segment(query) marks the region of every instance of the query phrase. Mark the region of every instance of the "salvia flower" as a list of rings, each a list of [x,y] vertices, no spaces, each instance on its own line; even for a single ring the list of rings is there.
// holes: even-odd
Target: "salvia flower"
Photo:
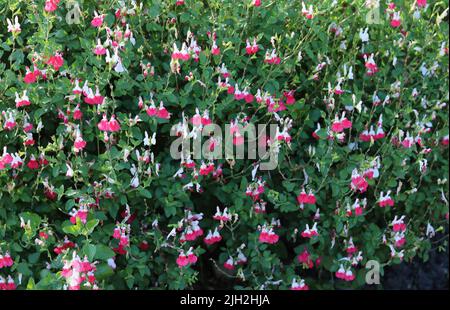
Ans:
[[[79,221],[80,219],[81,223],[86,224],[87,220],[88,212],[88,208],[86,205],[82,205],[77,209],[73,208],[71,212],[70,213],[71,217],[70,218],[70,222],[75,225],[77,222],[78,219]]]
[[[29,106],[31,104],[27,95],[27,90],[24,90],[22,96],[19,96],[17,92],[15,94],[15,100],[16,106],[17,108],[25,106]]]
[[[65,278],[67,286],[69,290],[80,290],[81,286],[95,288],[96,286],[95,272],[96,270],[96,262],[90,263],[86,256],[83,260],[74,252],[71,260],[65,260],[64,265],[61,271],[61,275]]]
[[[194,264],[196,263],[198,258],[197,257],[193,252],[191,247],[185,255],[185,251],[181,251],[176,261],[176,262],[179,267],[180,268],[188,266],[190,264]]]
[[[277,65],[281,63],[281,58],[277,56],[276,51],[274,48],[270,54],[268,51],[266,52],[264,62],[268,64],[275,64]]]
[[[45,3],[44,10],[47,12],[51,12],[55,11],[58,7],[60,0],[46,0]]]
[[[14,19],[14,24],[8,17],[7,20],[8,27],[8,32],[10,32],[14,35],[19,34],[21,31],[21,26],[18,20],[18,16],[15,16]]]
[[[259,48],[256,42],[256,39],[253,39],[253,43],[251,44],[249,39],[247,39],[246,42],[246,52],[248,55],[252,55],[256,54],[259,50]]]
[[[83,91],[81,87],[79,85],[79,81],[80,83],[79,79],[75,79],[75,86],[72,91],[72,92],[74,95],[78,95],[82,93]]]
[[[278,242],[279,238],[279,236],[273,232],[273,228],[268,229],[268,228],[264,226],[261,231],[259,237],[259,242],[264,243],[274,244]]]
[[[0,250],[0,269],[8,267],[11,267],[14,263],[14,262],[9,253],[10,252],[6,252],[3,256]]]
[[[94,17],[91,22],[91,26],[97,28],[101,27],[104,19],[104,15],[102,14],[99,15],[96,10],[95,12],[94,10]]]
[[[37,81],[37,77],[39,77],[41,73],[39,72],[41,71],[37,70],[31,71],[27,66],[26,68],[26,73],[23,80],[25,82],[23,83],[29,84],[34,83]]]
[[[262,6],[261,5],[261,0],[253,0],[252,2],[253,6],[258,7]]]
[[[369,35],[368,30],[370,30],[366,27],[363,31],[362,27],[359,32],[359,36],[362,42],[365,43],[369,42]]]
[[[225,208],[223,212],[222,213],[217,205],[216,213],[213,217],[214,220],[226,222],[230,220],[231,220],[231,216],[228,212],[228,208]]]
[[[217,228],[216,227],[214,231],[212,234],[211,230],[209,231],[207,235],[204,239],[205,244],[210,245],[220,242],[222,239],[222,238]]]
[[[394,235],[394,245],[396,248],[400,248],[404,246],[406,242],[405,232],[396,232]]]
[[[238,254],[236,262],[239,266],[240,265],[246,264],[248,259],[247,258],[242,252],[240,248],[238,250]]]
[[[348,282],[352,281],[355,279],[355,275],[353,273],[350,268],[346,270],[342,264],[341,264],[339,269],[338,270],[335,274],[335,276],[339,279],[341,279]]]
[[[147,114],[150,116],[156,116],[157,118],[166,119],[170,119],[171,114],[170,114],[164,106],[163,102],[161,100],[160,105],[158,108],[155,106],[153,101],[151,101],[151,106],[146,109]]]
[[[265,189],[264,187],[265,185],[265,181],[264,181],[260,178],[257,179],[257,180],[249,184],[246,190],[246,195],[252,197],[253,201],[257,201],[259,199],[260,195],[264,193]]]
[[[87,88],[83,90],[83,93],[85,97],[84,100],[85,103],[92,105],[102,105],[104,102],[104,96],[101,95],[98,86],[96,86],[96,90],[95,95],[91,88]]]
[[[406,231],[406,225],[404,222],[405,217],[404,215],[399,218],[396,217],[398,216],[395,216],[393,221],[392,221],[390,225],[391,225],[394,232],[402,232]]]
[[[447,135],[443,137],[441,141],[441,145],[446,146],[450,145],[449,144],[449,135]]]
[[[83,140],[81,133],[79,129],[77,129],[76,134],[76,138],[74,142],[74,146],[73,148],[75,153],[77,153],[84,149],[86,146],[86,141]]]
[[[354,245],[352,237],[351,236],[348,242],[346,250],[347,254],[352,255],[358,251],[357,247]]]
[[[297,283],[297,280],[294,278],[292,281],[291,288],[289,289],[294,290],[309,290],[309,288],[307,284],[306,284],[304,279],[300,279]]]
[[[392,244],[390,245],[389,246],[389,247],[391,251],[391,258],[399,258],[401,262],[402,261],[404,256],[404,250],[398,251],[396,250]]]
[[[385,196],[383,192],[381,192],[380,197],[378,201],[379,206],[384,208],[385,207],[387,206],[392,207],[394,206],[394,201],[390,196],[391,191],[389,190],[386,194]]]
[[[223,266],[224,266],[225,269],[230,270],[230,271],[235,269],[235,263],[234,259],[230,256],[225,262]]]
[[[411,148],[414,144],[414,139],[410,134],[408,131],[406,134],[406,136],[401,143],[401,145],[405,148]]]
[[[371,76],[378,72],[379,70],[377,65],[374,60],[374,54],[371,54],[368,58],[367,55],[364,55],[365,62],[365,66],[367,70],[366,74],[370,76]]]
[[[345,129],[348,129],[352,127],[352,122],[345,117],[345,112],[343,112],[341,117],[339,119],[337,114],[335,117],[335,119],[333,123],[332,122],[331,130],[336,133],[340,133],[341,132]]]
[[[172,60],[185,60],[183,61],[189,60],[190,56],[190,55],[188,51],[186,43],[183,43],[182,45],[181,52],[178,48],[175,42],[173,45]]]
[[[107,54],[106,53],[106,49],[101,42],[99,38],[97,44],[93,50],[93,53],[98,56],[103,55]]]
[[[53,251],[58,255],[62,253],[68,249],[74,248],[75,247],[75,243],[74,243],[67,238],[67,236],[65,236],[63,243],[55,247]]]
[[[347,205],[347,216],[361,216],[365,207],[367,202],[366,198],[364,198],[361,204],[359,199],[356,199],[353,205],[350,208],[350,205]]]
[[[307,9],[304,2],[302,0],[302,15],[306,17],[308,19],[313,19],[314,17],[314,12],[313,7],[311,4]]]
[[[311,189],[308,194],[306,192],[303,187],[301,193],[297,196],[297,200],[299,204],[301,209],[304,209],[304,205],[307,204],[309,204],[314,205],[316,202],[316,198]]]
[[[306,248],[305,247],[304,251],[297,256],[298,261],[302,264],[310,269],[313,268],[313,261],[310,254]]]
[[[385,133],[382,126],[382,115],[380,115],[380,119],[378,122],[377,127],[378,125],[376,132],[373,127],[372,125],[369,130],[365,129],[360,135],[359,138],[361,141],[366,142],[376,141],[385,137]]]
[[[400,27],[401,23],[400,12],[394,12],[392,16],[392,18],[390,22],[390,25],[394,28],[396,28]]]
[[[291,90],[287,92],[283,92],[283,95],[286,99],[286,103],[287,105],[291,105],[295,103],[295,99],[294,95],[295,91],[293,90]]]
[[[362,176],[359,174],[357,169],[354,169],[352,172],[351,184],[350,185],[351,189],[355,191],[359,191],[360,193],[364,193],[367,189],[368,188],[368,184],[364,176]]]
[[[213,44],[211,50],[212,55],[220,55],[220,49],[217,45],[215,40],[214,39]]]
[[[436,232],[433,226],[428,222],[427,225],[426,232],[426,236],[431,239],[432,238],[436,235]]]
[[[14,290],[16,289],[16,285],[13,278],[9,275],[6,281],[1,275],[0,278],[0,290]]]
[[[64,60],[61,54],[61,53],[58,52],[54,54],[56,55],[51,56],[47,62],[47,64],[52,66],[55,71],[58,71],[60,67],[64,64]]]
[[[261,200],[260,202],[256,202],[254,205],[253,209],[256,214],[261,214],[266,213],[266,207],[267,203]]]
[[[112,115],[109,121],[108,120],[106,114],[106,112],[97,126],[99,130],[105,132],[115,132],[120,131],[120,125],[118,121],[116,120],[115,115]]]
[[[30,159],[27,164],[27,167],[32,170],[40,169],[39,168],[40,166],[38,161],[35,157],[34,155],[31,155]]]
[[[307,238],[311,238],[319,235],[317,229],[317,223],[314,223],[313,227],[311,229],[307,223],[305,229],[301,234],[302,237]]]

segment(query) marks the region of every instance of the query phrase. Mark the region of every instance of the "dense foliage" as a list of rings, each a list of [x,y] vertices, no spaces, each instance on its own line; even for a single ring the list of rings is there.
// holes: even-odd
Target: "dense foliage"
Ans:
[[[448,207],[448,1],[420,0],[381,2],[349,0],[300,1],[156,0],[148,1],[0,0],[0,146],[4,152],[0,154],[0,289],[151,289],[220,288],[307,289],[358,288],[365,285],[368,260],[379,261],[381,275],[386,267],[419,256],[426,260],[430,248],[447,247]],[[172,159],[168,148],[178,136],[186,141],[199,134],[211,122],[223,127],[231,122],[234,145],[241,145],[246,136],[239,131],[250,124],[278,124],[277,134],[261,141],[278,159],[276,170],[259,170],[262,159]],[[221,147],[222,141],[211,136],[207,140],[210,149]],[[177,137],[170,133],[174,124]]]

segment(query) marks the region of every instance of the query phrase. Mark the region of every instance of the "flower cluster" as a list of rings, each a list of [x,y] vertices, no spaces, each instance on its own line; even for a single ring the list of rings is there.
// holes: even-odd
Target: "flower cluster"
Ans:
[[[203,1],[84,1],[76,6],[79,21],[73,22],[67,5],[59,0],[35,1],[32,6],[24,1],[12,0],[2,11],[5,26],[0,31],[0,289],[184,289],[214,287],[228,288],[304,290],[322,288],[356,289],[364,285],[365,265],[373,259],[386,267],[418,257],[425,258],[434,243],[444,244],[449,214],[448,165],[448,26],[445,22],[449,1],[302,1],[222,0],[219,5]],[[378,21],[369,21],[374,4],[379,5]]]

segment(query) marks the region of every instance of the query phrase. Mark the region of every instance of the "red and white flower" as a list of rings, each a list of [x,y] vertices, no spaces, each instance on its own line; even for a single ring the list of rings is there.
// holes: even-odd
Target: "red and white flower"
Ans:
[[[394,201],[390,196],[391,191],[389,190],[386,194],[385,196],[383,192],[380,193],[380,197],[378,200],[378,202],[379,206],[383,208],[387,206],[392,207],[394,206]]]
[[[304,2],[302,0],[302,15],[306,17],[308,19],[313,19],[314,17],[314,13],[313,6],[311,5],[309,5],[308,10],[306,7]]]
[[[264,62],[268,64],[275,64],[277,65],[281,63],[281,58],[277,56],[276,50],[274,48],[270,54],[269,51],[266,52]]]
[[[307,285],[306,284],[304,279],[300,279],[297,283],[297,281],[295,277],[292,281],[291,288],[291,290],[309,290],[309,286]]]
[[[86,146],[86,141],[84,141],[81,135],[81,133],[79,129],[77,129],[76,133],[76,137],[74,143],[74,152],[77,153],[84,149]]]
[[[25,90],[24,89],[23,94],[20,98],[17,92],[15,94],[15,100],[16,106],[17,108],[25,106],[29,106],[30,104],[29,98],[28,98],[27,94],[27,90]]]
[[[360,193],[364,193],[367,189],[368,188],[368,184],[364,176],[362,176],[359,174],[357,169],[354,169],[352,172],[351,184],[350,185],[351,189],[355,191],[359,191]]]
[[[9,253],[10,252],[6,252],[3,256],[1,252],[0,253],[0,269],[8,267],[11,267],[14,263],[14,262]]]
[[[231,256],[226,260],[228,261],[225,261],[224,265],[223,265],[225,269],[230,270],[234,270],[235,266],[235,262],[233,258]]]
[[[339,270],[335,273],[335,276],[339,279],[345,280],[345,281],[349,282],[354,280],[355,279],[355,275],[353,273],[350,268],[346,270],[343,266],[341,263]]]
[[[98,42],[96,46],[93,50],[93,53],[98,56],[103,55],[107,54],[106,53],[106,49],[101,42],[100,38],[99,40],[98,38]]]
[[[259,48],[256,42],[256,39],[253,39],[253,43],[251,45],[249,39],[247,39],[246,42],[246,52],[248,55],[252,55],[256,54],[259,50]]]
[[[204,240],[204,242],[208,245],[212,245],[212,244],[220,242],[222,239],[222,238],[217,228],[216,227],[213,234],[210,230]]]
[[[337,114],[336,114],[334,122],[332,123],[331,130],[336,133],[340,133],[341,132],[345,129],[348,129],[352,127],[352,122],[345,117],[345,112],[343,112],[341,117],[339,119]]]
[[[10,32],[14,35],[16,35],[20,33],[21,31],[21,26],[18,20],[18,16],[15,16],[14,19],[14,24],[8,17],[7,20],[8,28],[7,26],[8,32]]]
[[[77,209],[73,208],[71,212],[69,213],[71,217],[70,218],[70,222],[75,225],[77,222],[78,219],[79,221],[80,219],[81,223],[86,224],[87,220],[88,213],[88,208],[86,205],[82,205]]]
[[[57,5],[59,4],[60,0],[46,0],[45,3],[44,10],[48,12],[52,12],[56,10],[58,8]]]
[[[365,56],[364,54],[365,66],[367,70],[366,74],[370,76],[371,76],[378,72],[379,70],[377,65],[374,60],[374,54],[371,54],[368,58],[366,54]]]
[[[317,221],[312,227],[311,229],[307,223],[305,229],[301,234],[302,237],[307,238],[312,238],[319,235],[317,228]]]
[[[212,219],[216,220],[226,222],[230,220],[231,220],[231,216],[232,215],[228,214],[228,208],[225,208],[223,212],[222,213],[217,205],[217,207],[216,212]]]
[[[103,23],[104,18],[104,14],[98,14],[97,11],[94,11],[94,17],[91,22],[91,26],[97,28],[101,27]]]
[[[58,71],[60,67],[64,64],[64,60],[61,53],[57,52],[56,51],[55,55],[51,56],[47,62],[47,64],[52,66],[55,71]]]
[[[211,50],[212,55],[220,55],[220,49],[217,45],[215,40],[214,39],[213,44]]]
[[[402,232],[406,231],[406,225],[404,222],[405,217],[404,215],[399,218],[396,217],[398,216],[395,216],[393,221],[392,221],[390,225],[391,225],[394,232]]]
[[[259,237],[259,242],[264,243],[274,244],[278,242],[279,238],[279,236],[273,232],[273,228],[268,228],[265,226],[264,226],[261,231]]]
[[[301,209],[303,210],[305,204],[309,204],[314,205],[316,202],[316,198],[311,189],[308,194],[306,192],[303,187],[301,193],[297,196],[297,200],[299,204]]]
[[[393,28],[397,28],[400,27],[401,23],[401,21],[400,12],[397,12],[397,11],[392,14],[392,18],[390,22],[390,24]]]
[[[0,278],[0,291],[3,290],[14,290],[16,289],[16,285],[13,278],[9,275],[6,281],[1,275]]]

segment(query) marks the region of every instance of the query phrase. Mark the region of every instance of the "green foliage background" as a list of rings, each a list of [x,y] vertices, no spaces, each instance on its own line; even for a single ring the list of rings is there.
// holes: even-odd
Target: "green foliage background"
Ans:
[[[333,273],[339,268],[339,259],[345,256],[345,225],[364,256],[363,264],[370,259],[381,261],[383,267],[400,262],[391,259],[389,248],[380,241],[394,216],[405,215],[408,226],[404,260],[408,261],[417,255],[426,260],[430,248],[447,245],[447,237],[437,241],[424,237],[427,223],[442,231],[448,226],[448,202],[448,183],[437,182],[448,176],[448,149],[439,143],[448,132],[448,106],[438,109],[436,103],[448,103],[448,55],[438,56],[442,41],[448,43],[448,19],[438,23],[439,17],[448,7],[448,1],[431,1],[419,20],[413,20],[412,1],[394,1],[402,15],[402,27],[407,33],[406,37],[390,26],[381,7],[381,23],[368,25],[363,1],[314,1],[315,18],[310,21],[302,17],[300,1],[262,1],[262,7],[253,7],[249,1],[186,0],[185,5],[176,6],[174,1],[138,1],[134,14],[126,17],[136,41],[135,46],[128,42],[120,55],[127,73],[118,73],[91,52],[99,37],[105,40],[105,32],[89,26],[95,10],[106,15],[104,23],[113,29],[117,23],[113,12],[123,6],[117,1],[79,1],[82,12],[80,24],[68,24],[65,20],[68,9],[64,0],[53,14],[44,12],[44,1],[0,0],[0,24],[6,26],[6,19],[18,16],[23,30],[15,37],[4,27],[0,27],[0,110],[14,109],[15,92],[27,90],[32,104],[17,114],[18,123],[22,122],[25,111],[35,125],[42,120],[44,130],[34,135],[37,145],[24,148],[22,130],[0,131],[0,145],[27,158],[45,152],[49,165],[36,171],[24,167],[15,171],[9,168],[0,171],[0,249],[10,252],[15,261],[10,273],[17,279],[19,273],[23,275],[21,288],[62,289],[65,280],[59,275],[63,260],[72,254],[56,255],[52,250],[66,235],[77,244],[79,254],[98,261],[96,276],[102,289],[197,288],[249,288],[288,289],[293,277],[301,276],[313,290],[364,286],[365,268],[358,268],[356,281],[348,283],[335,279]],[[218,68],[224,62],[232,76],[231,84],[248,85],[253,94],[259,87],[280,97],[283,91],[295,90],[296,103],[279,114],[293,118],[292,141],[290,148],[284,145],[279,154],[279,166],[275,171],[257,173],[268,183],[263,199],[269,202],[267,215],[254,215],[251,201],[244,193],[251,178],[252,160],[238,160],[232,168],[223,160],[224,177],[220,181],[200,177],[203,194],[186,192],[181,188],[190,180],[173,180],[180,163],[169,157],[170,127],[180,121],[182,111],[192,116],[196,109],[209,109],[211,119],[221,126],[242,112],[250,116],[253,123],[273,123],[273,115],[255,105],[245,105],[217,89]],[[97,84],[107,99],[100,112],[116,113],[122,127],[116,144],[105,144],[96,125],[102,116],[90,106],[80,103],[84,114],[80,127],[88,145],[80,156],[72,152],[73,138],[56,114],[76,106],[65,98],[72,93],[71,76]],[[168,232],[183,216],[186,209],[204,213],[201,226],[205,232],[215,227],[212,218],[217,205],[228,208],[239,215],[239,222],[222,230],[223,242],[208,248],[200,241],[193,243],[200,262],[182,270],[175,263],[179,248],[188,249],[177,241],[169,247],[163,245]],[[348,113],[354,125],[346,141],[354,142],[367,125],[375,123],[382,112],[387,137],[374,143],[360,143],[359,149],[351,151],[347,145],[324,139],[317,141],[310,136],[319,121],[324,129],[332,124],[334,115],[353,103],[352,94],[364,108]],[[105,261],[114,256],[111,234],[126,203],[137,216],[131,225],[131,246],[127,255],[116,258],[117,269],[112,270]],[[46,80],[24,85],[25,66],[31,66],[34,52],[44,57],[52,55],[61,50],[65,63],[58,73],[48,69]],[[152,150],[161,166],[159,176],[143,176],[145,168],[132,151],[129,162],[123,162],[124,149],[141,149],[145,131],[157,133],[157,144]],[[94,201],[94,182],[99,182],[101,191],[108,188],[116,194],[113,199],[99,199],[99,208],[91,210],[87,225],[70,225],[68,213],[80,197]],[[180,47],[189,30],[193,33],[202,49],[199,62],[182,62],[180,75],[171,73],[169,63],[173,43]],[[417,146],[407,149],[395,147],[390,141],[400,130],[418,133],[417,120],[433,123],[432,131],[424,136],[425,145],[432,148],[431,154],[422,154]],[[381,157],[380,177],[369,181],[369,190],[363,195],[354,194],[349,187],[352,169],[365,169],[376,156]],[[322,99],[328,96],[328,83],[335,84],[344,64],[354,67],[354,80],[344,83],[345,94],[335,97],[334,111],[328,111]],[[172,115],[171,120],[154,120],[138,109],[137,102],[140,95],[148,102],[150,91],[155,94],[156,102],[163,101]],[[283,226],[276,230],[281,240],[275,245],[259,244],[257,227],[272,218],[279,218]],[[370,40],[363,50],[373,54],[380,70],[375,76],[366,76],[358,30],[369,26]],[[310,240],[292,236],[295,227],[302,231],[317,209],[321,211],[320,236]],[[296,199],[304,180],[303,169],[309,176],[309,185],[316,194],[317,204],[300,211]],[[244,242],[248,263],[232,273],[225,272],[221,265]],[[368,199],[368,207],[362,218],[345,217],[345,203],[352,204],[357,197]],[[313,270],[305,270],[295,258],[305,247],[322,264]],[[282,60],[281,66],[263,64],[264,50],[271,50],[271,38]],[[381,209],[376,203],[380,191],[392,190],[396,207]],[[245,55],[245,39],[256,37],[263,51],[252,57]],[[56,189],[57,202],[45,198],[43,183],[46,177]],[[211,56],[208,31],[216,31],[220,56]],[[132,162],[138,165],[141,183],[138,188],[130,188]],[[391,103],[384,106],[372,107],[372,96],[375,91],[381,99],[391,95]],[[43,247],[34,243],[38,231],[53,231]],[[420,70],[422,63],[429,69],[436,61],[438,66],[434,77],[423,77]],[[155,76],[143,77],[140,61],[154,65]],[[317,81],[313,78],[316,66],[327,59],[331,62],[323,69]],[[328,29],[333,22],[342,27],[343,32],[338,38]],[[428,161],[428,172],[420,173],[417,162],[425,157]],[[29,230],[20,229],[20,217],[32,222]],[[65,177],[68,162],[76,172],[72,179]],[[400,81],[399,98],[394,98],[392,84]],[[127,120],[138,114],[143,121],[133,126]],[[144,239],[150,244],[149,250],[143,252],[138,246]],[[336,245],[331,247],[331,232],[336,233]],[[183,79],[190,71],[194,77],[190,82]],[[154,229],[150,223],[159,219],[159,229]],[[308,154],[309,146],[315,146],[315,156]],[[421,94],[415,98],[411,94],[415,87]],[[421,105],[421,97],[428,101],[426,108]],[[339,48],[344,39],[348,48]],[[280,286],[270,283],[282,279]],[[326,138],[326,130],[318,133]],[[401,191],[395,194],[401,182]]]

